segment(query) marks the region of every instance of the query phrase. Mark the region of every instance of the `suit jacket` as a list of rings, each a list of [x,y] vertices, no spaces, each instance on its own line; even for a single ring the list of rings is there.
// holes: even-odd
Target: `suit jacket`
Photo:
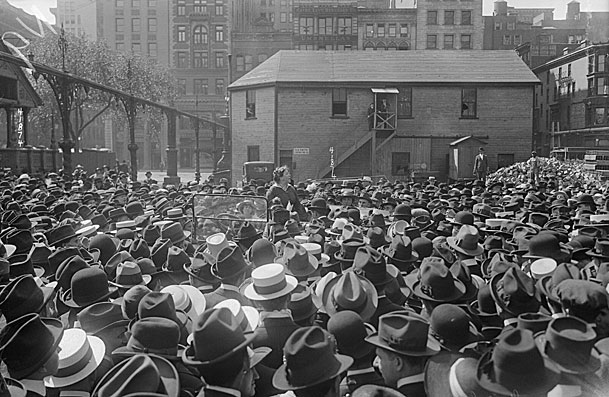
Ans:
[[[378,328],[379,317],[385,314],[396,311],[405,310],[405,307],[397,305],[390,300],[385,296],[378,298],[378,306],[375,312],[369,321],[375,328]]]
[[[359,387],[367,384],[384,386],[385,384],[383,378],[373,367],[369,368],[370,372],[366,372],[358,374],[357,371],[348,371],[346,377],[342,381],[340,385],[340,394],[344,397],[348,395],[353,393]]]
[[[231,299],[235,299],[240,302],[241,306],[252,306],[251,302],[237,291],[231,289],[227,289],[224,285],[222,285],[214,291],[209,293],[204,294],[206,301],[206,307],[212,308],[219,303],[226,300]]]
[[[404,385],[398,388],[398,391],[403,394],[407,397],[428,397],[425,390],[424,381],[415,383]]]
[[[271,368],[276,369],[283,363],[283,348],[287,339],[299,326],[286,314],[280,317],[272,313],[263,312],[261,316],[261,321],[258,327],[254,332],[253,346],[256,347],[266,346],[272,349],[271,353],[263,359],[261,363],[266,366]]]
[[[484,154],[479,154],[475,157],[474,168],[474,172],[487,172],[489,167],[488,163],[488,159],[486,155]]]

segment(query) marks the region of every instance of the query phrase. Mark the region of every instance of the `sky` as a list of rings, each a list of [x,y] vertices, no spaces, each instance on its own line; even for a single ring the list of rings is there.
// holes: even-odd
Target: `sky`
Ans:
[[[7,0],[11,4],[22,9],[31,14],[36,15],[41,19],[54,24],[54,16],[50,13],[49,8],[56,6],[56,0]],[[508,0],[508,5],[520,8],[555,8],[554,19],[564,19],[566,11],[566,4],[572,0]],[[579,0],[582,11],[609,11],[609,0]],[[483,15],[492,15],[494,0],[483,0]],[[102,0],[105,1],[112,1],[110,0]]]

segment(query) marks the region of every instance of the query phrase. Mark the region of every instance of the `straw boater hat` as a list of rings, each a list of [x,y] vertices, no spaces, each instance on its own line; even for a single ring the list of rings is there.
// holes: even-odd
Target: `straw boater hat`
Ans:
[[[264,301],[274,299],[288,294],[293,291],[297,284],[297,280],[292,276],[285,274],[285,268],[282,264],[273,263],[261,266],[252,271],[251,278],[252,282],[244,288],[244,296],[252,301]]]

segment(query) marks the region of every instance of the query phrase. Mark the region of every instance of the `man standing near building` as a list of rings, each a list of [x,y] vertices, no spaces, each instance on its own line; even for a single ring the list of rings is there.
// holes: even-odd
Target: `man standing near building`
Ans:
[[[531,184],[537,185],[539,177],[539,166],[540,161],[537,155],[536,151],[532,151],[530,159],[528,161],[529,170],[530,174],[530,180]]]
[[[486,182],[486,177],[489,167],[488,163],[488,159],[486,155],[483,147],[480,147],[478,155],[475,157],[474,168],[473,172],[477,179]]]

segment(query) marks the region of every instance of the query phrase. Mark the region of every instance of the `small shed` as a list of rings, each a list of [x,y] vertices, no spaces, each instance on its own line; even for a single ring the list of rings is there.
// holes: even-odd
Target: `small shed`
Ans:
[[[449,179],[454,180],[474,179],[473,169],[474,165],[475,157],[478,153],[480,147],[486,146],[487,142],[473,136],[466,136],[450,143],[449,160]]]

